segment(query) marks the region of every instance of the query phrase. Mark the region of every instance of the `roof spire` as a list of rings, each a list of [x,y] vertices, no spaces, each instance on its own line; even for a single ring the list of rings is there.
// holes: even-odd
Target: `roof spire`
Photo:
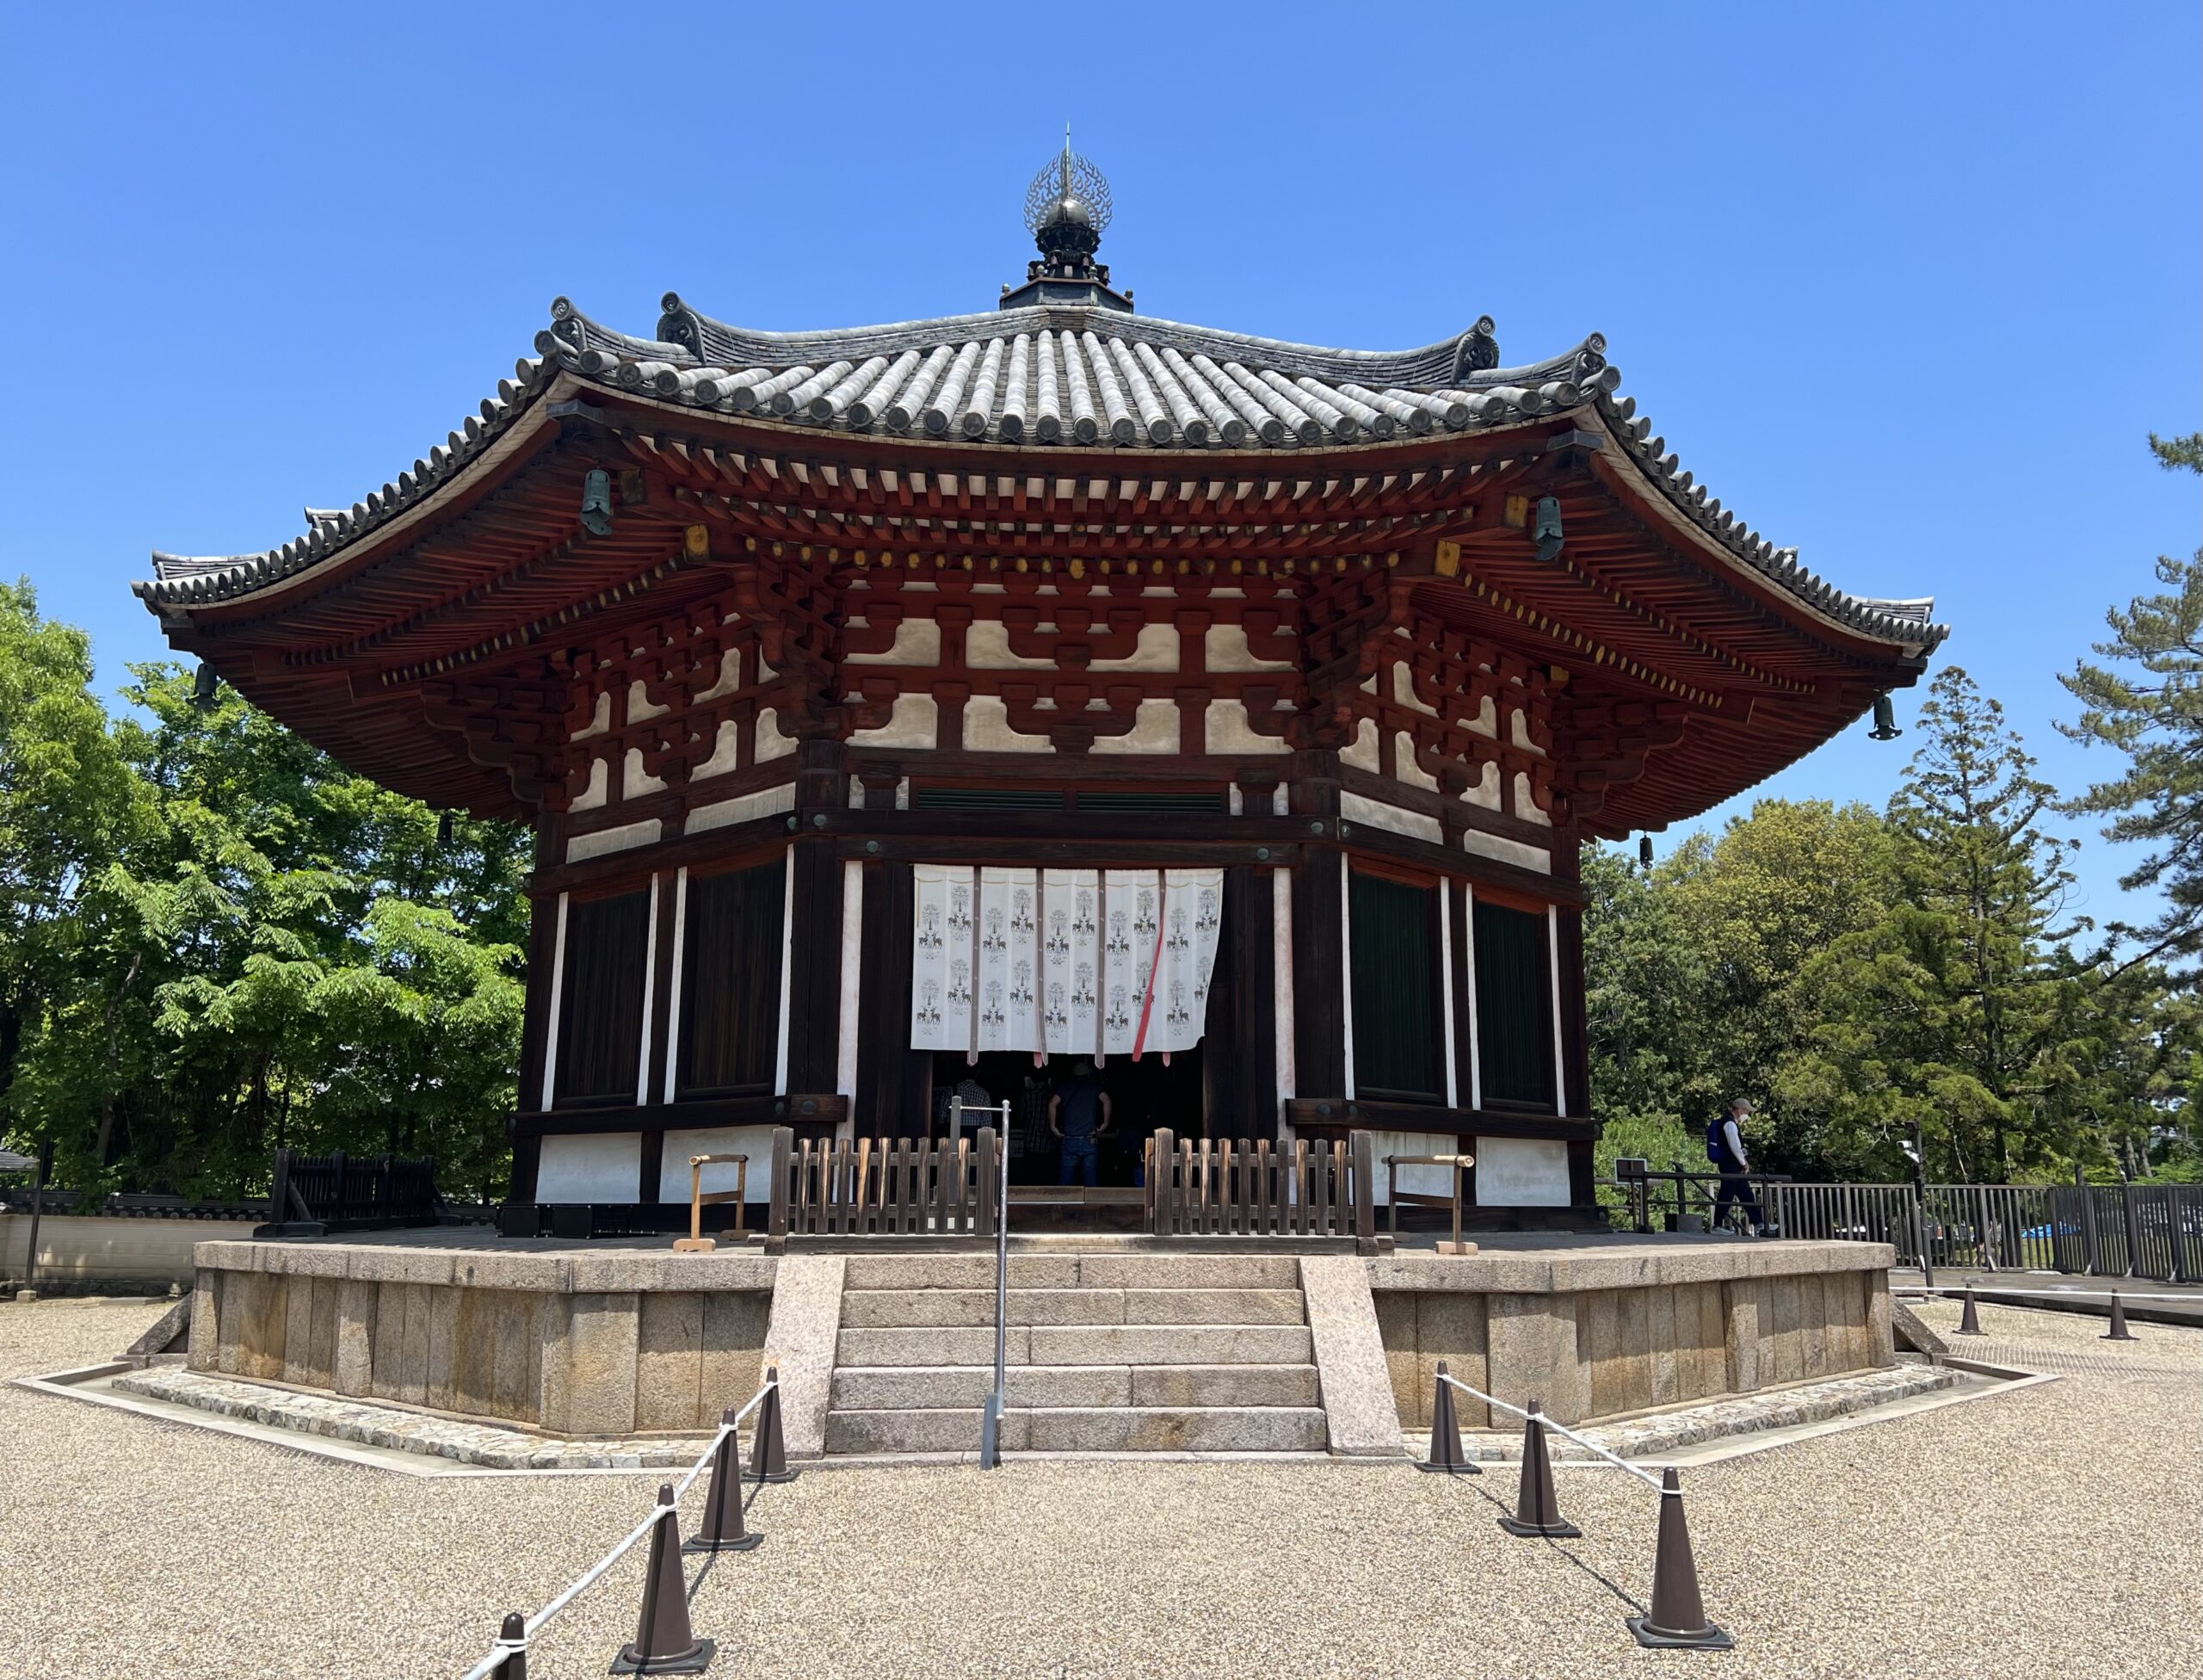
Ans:
[[[1132,307],[1130,290],[1120,293],[1110,287],[1108,266],[1092,260],[1111,215],[1110,188],[1097,167],[1071,149],[1071,127],[1067,121],[1062,153],[1037,174],[1027,188],[1024,219],[1042,256],[1028,264],[1026,284],[1014,289],[1005,285],[1000,307],[1011,308],[1041,304],[1083,305],[1129,312]]]

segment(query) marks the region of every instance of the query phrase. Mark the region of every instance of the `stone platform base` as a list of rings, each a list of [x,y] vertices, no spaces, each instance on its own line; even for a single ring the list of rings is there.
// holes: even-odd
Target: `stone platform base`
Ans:
[[[1426,1427],[1438,1362],[1459,1380],[1574,1426],[1887,1368],[1894,1363],[1886,1275],[1892,1251],[1878,1245],[1515,1233],[1480,1238],[1478,1254],[1441,1257],[1404,1236],[1401,1247],[1364,1256],[1343,1242],[1276,1238],[1012,1237],[1009,1261],[1012,1433],[1058,1450],[1325,1450],[1335,1455],[1397,1455],[1403,1428]],[[667,1239],[624,1245],[430,1234],[398,1240],[212,1242],[200,1245],[187,1347],[190,1374],[299,1400],[316,1397],[339,1409],[313,1415],[340,1430],[381,1410],[404,1420],[436,1412],[510,1438],[484,1447],[516,1459],[569,1448],[585,1462],[710,1427],[777,1369],[790,1456],[921,1450],[978,1436],[978,1396],[992,1380],[995,1255],[981,1241],[848,1236],[773,1255],[756,1246],[676,1254]],[[1464,1427],[1499,1425],[1479,1401],[1463,1403]]]

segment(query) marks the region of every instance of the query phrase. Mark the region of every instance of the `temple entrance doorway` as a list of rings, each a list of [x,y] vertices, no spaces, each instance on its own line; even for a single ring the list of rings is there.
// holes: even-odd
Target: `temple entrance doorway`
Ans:
[[[1049,1098],[1073,1079],[1077,1058],[1056,1054],[1037,1066],[1030,1052],[982,1053],[974,1063],[955,1051],[935,1053],[933,1068],[933,1136],[947,1138],[950,1097],[964,1088],[967,1102],[1011,1103],[1009,1170],[1015,1226],[1042,1222],[1111,1229],[1135,1223],[1144,1202],[1143,1153],[1156,1128],[1168,1126],[1182,1136],[1201,1136],[1203,1121],[1202,1047],[1173,1052],[1167,1066],[1161,1053],[1111,1056],[1094,1072],[1110,1102],[1109,1130],[1100,1139],[1094,1190],[1080,1183],[1062,1187],[1060,1146],[1048,1127]]]

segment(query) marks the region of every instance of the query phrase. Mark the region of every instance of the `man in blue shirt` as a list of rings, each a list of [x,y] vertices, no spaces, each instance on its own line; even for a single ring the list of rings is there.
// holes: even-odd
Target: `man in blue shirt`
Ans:
[[[1093,1062],[1082,1057],[1074,1065],[1074,1077],[1058,1090],[1049,1103],[1049,1128],[1060,1140],[1059,1186],[1080,1183],[1091,1188],[1098,1183],[1098,1139],[1108,1130],[1112,1102],[1095,1075]]]

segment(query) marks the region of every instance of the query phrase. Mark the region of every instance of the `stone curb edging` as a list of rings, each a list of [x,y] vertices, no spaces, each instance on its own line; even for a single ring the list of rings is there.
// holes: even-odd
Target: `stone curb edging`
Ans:
[[[1716,1402],[1645,1418],[1582,1428],[1577,1432],[1623,1458],[1637,1458],[1673,1452],[1728,1437],[1802,1426],[1854,1414],[1957,1385],[1956,1372],[1925,1365],[1883,1370]],[[1465,1456],[1483,1462],[1519,1461],[1521,1430],[1463,1430]],[[1561,1436],[1548,1434],[1548,1444],[1556,1462],[1596,1462],[1595,1456]]]
[[[682,1467],[693,1464],[707,1438],[639,1437],[616,1442],[560,1440],[360,1403],[293,1393],[186,1370],[164,1369],[116,1376],[110,1385],[114,1390],[230,1418],[361,1445],[404,1451],[499,1470],[542,1470]]]

